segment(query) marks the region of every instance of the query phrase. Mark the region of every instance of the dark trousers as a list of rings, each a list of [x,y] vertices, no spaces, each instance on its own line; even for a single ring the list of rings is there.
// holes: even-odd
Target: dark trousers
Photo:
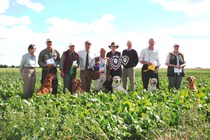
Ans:
[[[152,78],[156,78],[158,82],[157,83],[156,87],[159,88],[159,80],[158,73],[155,73],[151,70],[147,70],[147,66],[143,65],[141,73],[142,75],[143,88],[147,90],[149,82],[149,79]]]
[[[52,81],[52,85],[53,91],[52,89],[52,94],[57,94],[58,85],[57,72],[57,68],[53,67],[55,68],[50,68],[49,70],[47,69],[43,69],[42,72],[41,84],[43,84],[44,81],[46,76],[48,76],[46,75],[51,73],[56,75],[55,76]]]

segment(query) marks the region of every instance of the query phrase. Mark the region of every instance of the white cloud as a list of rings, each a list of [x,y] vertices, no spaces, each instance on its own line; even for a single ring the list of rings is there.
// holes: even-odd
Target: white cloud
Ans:
[[[170,11],[180,12],[184,12],[188,15],[186,16],[193,17],[198,16],[210,13],[210,7],[209,9],[210,1],[208,0],[151,0],[151,2],[159,4],[163,6],[165,10]]]
[[[25,16],[19,17],[21,18],[11,16],[1,15],[0,16],[0,25],[7,26],[11,26],[19,24],[22,25],[27,25],[31,24],[31,21],[29,17]]]
[[[16,0],[17,3],[21,5],[23,5],[39,13],[40,12],[44,9],[44,6],[38,2],[33,2],[29,0]]]
[[[3,14],[9,7],[9,0],[1,0],[0,3],[0,14]]]
[[[208,38],[210,32],[208,28],[208,21],[204,22],[197,22],[187,23],[184,25],[172,28],[166,28],[160,29],[142,34],[138,32],[125,31],[121,32],[116,32],[116,28],[112,22],[117,19],[113,16],[104,14],[98,19],[96,19],[89,23],[82,23],[75,21],[55,17],[46,20],[46,22],[49,26],[46,30],[46,32],[39,33],[33,32],[27,25],[29,24],[23,24],[22,22],[18,22],[12,26],[7,26],[11,24],[8,24],[3,26],[0,19],[0,53],[0,64],[15,65],[19,65],[22,55],[27,52],[27,48],[29,44],[33,43],[37,46],[36,55],[38,57],[40,51],[46,47],[45,40],[46,42],[46,38],[51,38],[53,41],[53,47],[59,51],[61,55],[62,52],[68,49],[67,45],[71,42],[76,43],[76,51],[84,49],[84,42],[89,39],[92,43],[91,49],[95,54],[99,54],[99,51],[102,47],[109,51],[108,45],[110,45],[112,41],[119,45],[118,51],[122,52],[122,50],[126,49],[126,41],[131,40],[133,44],[133,47],[139,54],[142,49],[148,46],[148,38],[153,37],[156,43],[155,48],[159,50],[160,53],[161,67],[165,67],[165,60],[167,53],[173,50],[173,43],[180,43],[180,50],[184,53],[187,63],[187,67],[209,67],[209,64],[206,64],[206,60],[210,59],[209,52],[208,44],[210,44],[210,40]],[[196,37],[193,39],[187,38],[174,38],[173,35],[178,36],[189,36]],[[17,22],[22,18],[17,19]],[[7,59],[9,58],[16,58],[14,59]],[[110,31],[105,31],[104,29],[108,30]],[[137,66],[141,66],[140,64]],[[98,28],[101,27],[102,29]]]

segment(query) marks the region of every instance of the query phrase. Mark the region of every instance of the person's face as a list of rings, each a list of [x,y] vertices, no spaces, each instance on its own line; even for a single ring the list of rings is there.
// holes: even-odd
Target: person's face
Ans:
[[[69,45],[69,49],[72,53],[74,51],[75,47],[76,46],[72,45],[70,47]]]
[[[174,51],[178,52],[179,50],[179,46],[177,45],[175,46],[174,47]]]
[[[47,43],[46,41],[47,48],[50,49],[52,48],[52,43],[53,42],[49,41]]]
[[[85,43],[85,46],[86,50],[89,50],[91,46],[91,44],[87,43]]]
[[[34,54],[36,50],[36,47],[34,45],[33,48],[29,49],[29,53],[32,54]]]
[[[148,43],[149,43],[149,46],[154,46],[155,43],[153,39],[150,39]]]
[[[116,51],[116,46],[111,46],[111,51]]]
[[[132,44],[129,40],[127,43],[127,48],[130,49],[131,49],[132,45]]]
[[[105,57],[106,51],[105,50],[101,50],[100,53],[100,55],[103,59]]]

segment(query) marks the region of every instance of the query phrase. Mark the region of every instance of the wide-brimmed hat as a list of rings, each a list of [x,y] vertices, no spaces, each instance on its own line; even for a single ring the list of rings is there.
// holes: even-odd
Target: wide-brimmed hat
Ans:
[[[117,48],[120,46],[116,45],[115,46],[115,42],[112,42],[110,46],[109,44],[109,48],[111,48],[113,46]]]

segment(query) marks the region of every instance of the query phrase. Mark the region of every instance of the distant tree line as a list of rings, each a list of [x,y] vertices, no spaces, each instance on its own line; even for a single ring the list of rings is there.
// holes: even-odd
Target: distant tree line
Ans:
[[[0,64],[0,68],[18,68],[20,66],[11,65],[11,66]]]

